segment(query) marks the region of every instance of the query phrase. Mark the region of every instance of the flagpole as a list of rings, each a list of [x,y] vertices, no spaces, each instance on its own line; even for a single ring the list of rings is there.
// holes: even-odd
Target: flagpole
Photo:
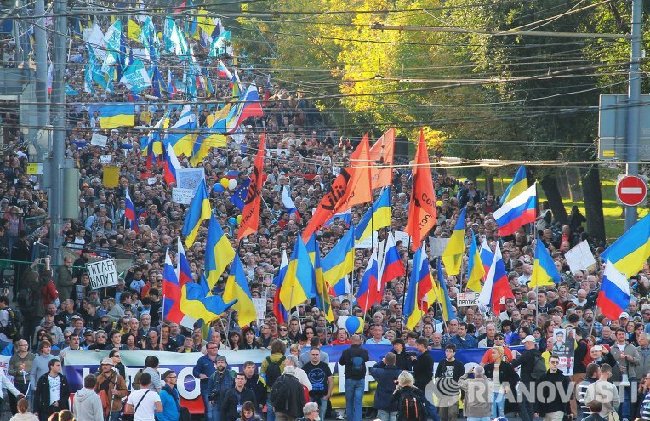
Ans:
[[[403,292],[402,297],[402,306],[404,306],[405,302],[405,297],[407,288],[407,284],[409,277],[408,268],[409,270],[409,252],[412,240],[410,234],[408,237],[406,252],[407,250],[407,259],[405,267],[405,276]]]

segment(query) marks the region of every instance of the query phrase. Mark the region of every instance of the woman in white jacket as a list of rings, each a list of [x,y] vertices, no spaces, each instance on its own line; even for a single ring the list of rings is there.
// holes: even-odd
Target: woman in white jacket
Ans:
[[[17,408],[18,412],[10,418],[10,421],[38,421],[38,418],[32,413],[28,411],[28,403],[25,398],[21,398],[17,403]]]

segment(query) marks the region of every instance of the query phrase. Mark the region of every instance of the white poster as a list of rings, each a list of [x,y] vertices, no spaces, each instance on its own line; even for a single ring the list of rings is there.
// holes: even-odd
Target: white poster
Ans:
[[[396,241],[396,243],[400,241],[402,242],[402,247],[406,248],[407,247],[409,243],[410,237],[406,232],[402,231],[397,231],[397,229],[394,233],[395,243]]]
[[[440,257],[444,251],[450,239],[448,238],[439,238],[430,236],[430,258]]]
[[[90,285],[92,289],[97,289],[117,285],[118,283],[118,277],[114,259],[107,259],[97,262],[87,264],[87,269],[89,273]]]
[[[597,263],[590,249],[588,242],[585,240],[580,243],[568,251],[567,251],[565,255],[567,263],[571,270],[573,274],[580,270],[586,270],[593,266]]]
[[[94,133],[91,139],[91,145],[100,146],[100,147],[104,147],[106,146],[108,137],[104,135],[102,135],[98,133]]]
[[[172,201],[176,203],[187,205],[191,204],[192,199],[194,195],[195,190],[174,187],[172,190]]]
[[[557,355],[559,358],[559,364],[558,369],[562,371],[566,375],[573,375],[574,352],[575,346],[574,347],[575,335],[574,330],[570,328],[565,329],[557,328],[553,330],[553,337],[548,339],[553,343],[551,350],[551,354]]]
[[[252,298],[256,311],[258,323],[263,323],[265,319],[266,307],[266,303],[267,305],[266,299],[262,298]]]
[[[457,307],[465,307],[469,306],[478,305],[478,299],[479,293],[475,292],[467,292],[463,293],[457,293]]]
[[[177,187],[192,190],[193,193],[196,189],[200,182],[205,177],[203,168],[180,168],[176,170]]]
[[[112,161],[112,156],[110,155],[101,155],[100,158],[100,163],[103,164],[110,164]]]

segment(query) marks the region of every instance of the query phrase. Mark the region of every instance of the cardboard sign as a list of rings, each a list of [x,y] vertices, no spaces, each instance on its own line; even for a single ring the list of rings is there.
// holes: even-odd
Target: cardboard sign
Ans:
[[[108,137],[104,135],[102,135],[98,133],[94,133],[91,139],[91,145],[99,146],[101,147],[105,147],[107,143]]]
[[[103,185],[107,188],[116,188],[119,184],[120,168],[116,166],[108,166],[108,165],[103,168]]]
[[[402,246],[406,248],[409,244],[410,237],[406,232],[395,230],[394,235],[395,241],[396,243],[400,241],[402,242]]]
[[[87,264],[87,269],[89,273],[90,283],[91,289],[97,289],[117,285],[118,283],[118,277],[114,259],[107,259],[97,262]]]
[[[586,270],[593,266],[597,263],[590,249],[588,242],[585,240],[580,243],[568,251],[567,251],[565,255],[567,263],[571,270],[573,274],[580,270]]]
[[[429,251],[430,258],[440,257],[444,251],[450,239],[448,238],[442,238],[434,237],[430,236],[430,253]]]
[[[478,305],[478,299],[479,293],[473,292],[467,292],[463,293],[457,293],[457,307],[466,307],[471,306]]]
[[[191,204],[192,199],[194,195],[194,190],[187,189],[174,187],[172,190],[172,201],[176,203],[187,205]]]
[[[188,189],[194,192],[201,181],[205,177],[203,168],[180,168],[176,170],[177,187],[179,188]]]
[[[262,298],[252,298],[256,311],[256,312],[258,323],[262,323],[265,319],[266,309],[266,299]]]
[[[110,155],[101,155],[100,158],[100,163],[103,164],[108,164],[112,162],[112,156]]]
[[[157,181],[157,177],[149,177],[147,180],[148,185],[155,185]]]

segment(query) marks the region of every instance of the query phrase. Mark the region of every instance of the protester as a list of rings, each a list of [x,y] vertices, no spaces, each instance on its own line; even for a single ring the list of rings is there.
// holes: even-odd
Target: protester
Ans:
[[[324,419],[319,417],[319,408],[317,403],[313,402],[307,402],[303,408],[303,412],[304,416],[295,421],[318,421]]]
[[[26,398],[21,398],[17,403],[17,413],[12,416],[9,421],[39,421],[39,418],[35,415],[29,412],[28,411],[28,402]],[[91,421],[103,421],[103,418],[96,419],[88,418]]]
[[[92,374],[88,374],[84,379],[84,387],[76,393],[73,406],[73,413],[76,419],[80,420],[97,421],[105,421],[104,411],[100,397],[95,391],[96,381],[96,377]]]
[[[116,421],[120,418],[122,409],[122,399],[127,396],[128,392],[126,382],[124,378],[114,370],[114,361],[110,358],[103,358],[100,364],[100,371],[96,377],[96,382],[95,391],[101,398],[104,415],[110,421]]]
[[[218,350],[218,343],[211,342],[206,345],[206,353],[199,358],[192,372],[194,377],[200,379],[200,390],[206,412],[206,421],[212,421],[213,416],[212,414],[213,408],[209,403],[209,395],[210,393],[209,380],[216,369],[216,361]]]
[[[512,367],[515,368],[521,366],[521,387],[525,388],[529,391],[534,391],[536,388],[536,383],[543,374],[538,374],[539,371],[545,371],[545,366],[540,369],[536,367],[543,363],[540,351],[536,347],[535,339],[532,335],[528,335],[521,341],[525,348],[521,355],[511,361]],[[534,402],[534,393],[522,393],[519,403],[519,414],[523,421],[532,421],[533,408]],[[533,401],[529,400],[532,395]]]
[[[34,356],[29,350],[28,342],[24,339],[20,339],[16,342],[17,346],[14,353],[10,359],[8,366],[8,374],[13,377],[14,385],[22,394],[27,395],[31,377],[30,373]],[[17,399],[10,393],[8,397],[11,411],[15,414],[17,411]]]
[[[491,418],[505,417],[506,396],[516,396],[517,391],[516,386],[520,378],[505,355],[504,348],[496,345],[491,351],[492,355],[490,359],[494,362],[484,365],[484,376],[489,379],[492,386],[491,409]]]
[[[40,421],[47,421],[50,415],[63,409],[68,409],[68,399],[70,392],[67,380],[65,376],[61,374],[61,362],[53,357],[48,364],[48,372],[39,377],[33,399],[35,411],[38,415]]]
[[[465,368],[463,364],[455,358],[456,350],[454,343],[448,343],[445,348],[445,360],[441,361],[436,368],[435,377],[437,381],[436,388],[436,393],[439,400],[438,409],[438,413],[442,421],[451,421],[456,419],[458,415],[459,407],[458,395],[460,390],[458,385],[458,381],[465,372]],[[418,385],[417,380],[415,386],[424,391],[427,383]]]
[[[602,404],[602,408],[599,413],[603,418],[608,419],[609,415],[616,413],[618,407],[620,403],[619,393],[615,385],[609,382],[612,375],[612,367],[605,363],[600,368],[600,379],[588,386],[585,393],[584,401],[588,402],[588,407],[590,403],[596,400]]]
[[[551,355],[550,360],[550,368],[545,375],[539,379],[539,383],[545,385],[541,390],[540,395],[535,403],[535,412],[545,419],[545,421],[562,421],[565,415],[570,413],[570,408],[569,403],[571,395],[571,391],[569,383],[569,378],[562,373],[558,368],[560,361],[558,355]]]
[[[383,421],[396,421],[397,417],[397,403],[391,400],[396,388],[398,376],[404,370],[396,365],[397,357],[393,352],[389,352],[382,360],[369,369],[370,373],[377,382],[377,387],[374,394],[374,402],[373,407],[378,410],[377,418]]]
[[[177,375],[173,370],[168,370],[162,375],[162,379],[165,383],[159,395],[160,397],[162,407],[162,411],[156,415],[157,421],[179,421],[181,408],[179,392],[176,387],[177,379]]]
[[[468,372],[463,374],[458,381],[458,385],[465,395],[463,413],[468,421],[489,421],[493,415],[491,390],[490,385],[490,381],[486,378],[484,368],[480,366],[475,366]],[[473,374],[473,378],[469,377]]]
[[[283,374],[276,379],[269,393],[269,400],[271,404],[275,418],[279,421],[293,421],[302,414],[302,409],[306,402],[305,395],[305,388],[295,376],[295,366],[291,365],[284,368]]]
[[[332,395],[334,387],[333,374],[328,364],[321,360],[322,351],[317,347],[312,347],[309,351],[310,361],[302,367],[312,387],[309,393],[310,398],[312,402],[316,402],[319,406],[320,410],[320,418],[324,420],[329,400]]]
[[[230,389],[226,391],[221,402],[220,412],[222,421],[235,421],[242,416],[242,407],[245,402],[251,402],[255,408],[256,402],[255,394],[250,390],[245,388],[246,378],[244,373],[241,372],[236,374],[234,382],[234,388]]]
[[[134,414],[134,419],[140,421],[154,421],[156,413],[161,413],[163,409],[160,397],[151,387],[151,377],[149,373],[143,373],[140,378],[141,389],[132,391],[129,395],[125,407],[125,413]]]
[[[222,413],[221,409],[223,400],[227,391],[234,387],[235,377],[235,373],[228,366],[225,356],[220,355],[216,357],[216,369],[209,379],[208,384],[208,393],[209,405],[211,409],[212,419],[207,421],[220,421],[222,417]]]
[[[398,377],[398,381],[395,392],[393,396],[393,400],[398,409],[397,421],[412,421],[421,420],[426,418],[435,421],[441,421],[434,406],[430,404],[424,395],[423,391],[414,386],[414,378],[409,372],[403,371]]]
[[[344,366],[345,384],[346,418],[351,421],[361,421],[362,401],[365,384],[366,368],[366,363],[369,359],[368,351],[361,346],[362,341],[360,335],[352,335],[351,340],[351,346],[347,349],[343,351],[339,360],[339,364]]]

